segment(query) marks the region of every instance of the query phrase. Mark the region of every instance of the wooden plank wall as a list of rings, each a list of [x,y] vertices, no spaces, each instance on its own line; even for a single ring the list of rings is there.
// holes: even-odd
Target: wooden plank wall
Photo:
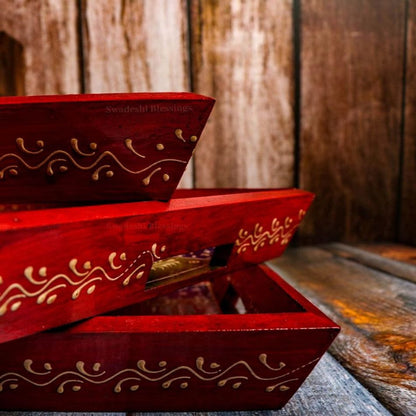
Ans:
[[[191,1],[192,54],[194,90],[217,98],[217,103],[204,139],[196,155],[196,187],[287,187],[293,185],[294,169],[293,57],[292,34],[292,5],[290,0],[210,1]]]
[[[416,103],[415,0],[155,0],[0,0],[0,95],[118,91],[169,91],[192,90],[217,97],[217,104],[190,169],[182,182],[183,186],[214,187],[276,187],[299,186],[317,193],[317,199],[300,232],[300,241],[309,243],[339,240],[351,242],[388,240],[416,244],[416,127],[414,116]]]
[[[301,35],[302,42],[301,61],[302,92],[301,97],[300,173],[300,186],[317,193],[311,217],[303,230],[304,239],[309,242],[322,235],[322,239],[355,241],[366,240],[390,240],[395,238],[399,191],[399,170],[400,166],[402,85],[405,33],[405,2],[388,0],[355,0],[341,1],[312,0],[302,2],[301,16],[302,20]]]
[[[399,238],[403,242],[416,245],[416,221],[415,217],[416,209],[416,108],[416,10],[416,0],[409,0],[409,5],[407,25],[407,54],[406,77],[405,118],[402,169],[402,196],[399,228]]]

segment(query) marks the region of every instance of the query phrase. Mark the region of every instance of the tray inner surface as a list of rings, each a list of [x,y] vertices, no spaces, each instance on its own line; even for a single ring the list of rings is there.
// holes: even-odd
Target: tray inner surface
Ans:
[[[182,288],[169,293],[110,313],[109,315],[118,316],[163,315],[191,315],[214,314],[239,314],[272,313],[305,312],[304,308],[287,294],[277,283],[273,281],[258,268],[252,267],[249,272],[243,272],[221,275],[211,280],[206,280],[193,285]],[[208,261],[201,265],[201,270],[209,269],[209,265]],[[167,263],[176,261],[168,258]],[[205,250],[203,254],[206,255],[209,250]],[[189,259],[184,257],[185,261]]]

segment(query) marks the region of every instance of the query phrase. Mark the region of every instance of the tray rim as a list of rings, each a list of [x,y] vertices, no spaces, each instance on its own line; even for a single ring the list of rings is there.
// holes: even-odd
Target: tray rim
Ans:
[[[215,104],[215,99],[211,97],[191,92],[143,92],[121,93],[99,93],[77,94],[40,95],[20,96],[10,96],[0,97],[0,106],[5,105],[39,104],[72,103],[85,103],[102,102],[100,103],[123,101],[168,101],[172,100],[195,101],[209,101]]]
[[[155,201],[147,201],[127,202],[64,207],[44,208],[33,210],[9,211],[0,213],[0,233],[5,231],[25,229],[33,227],[75,223],[94,220],[105,220],[149,214],[158,214],[166,212],[172,212],[194,208],[203,205],[209,207],[228,204],[233,205],[241,203],[241,195],[245,195],[245,202],[254,202],[284,198],[307,198],[313,201],[314,193],[294,188],[285,188],[283,189],[263,189],[244,191],[237,193],[221,193],[217,195],[172,198],[169,202]],[[189,194],[200,192],[198,188],[193,189],[180,191]]]
[[[74,335],[84,335],[90,333],[98,334],[133,333],[165,332],[170,333],[199,332],[203,333],[210,332],[289,330],[333,330],[339,333],[340,327],[329,318],[267,265],[262,264],[253,266],[240,270],[234,271],[230,273],[244,273],[254,271],[263,273],[275,283],[305,310],[300,312],[289,312],[242,314],[182,315],[101,316],[96,316],[79,323],[75,323],[64,329],[64,333]],[[226,275],[228,271],[220,271],[216,276]],[[211,273],[211,278],[215,277]]]

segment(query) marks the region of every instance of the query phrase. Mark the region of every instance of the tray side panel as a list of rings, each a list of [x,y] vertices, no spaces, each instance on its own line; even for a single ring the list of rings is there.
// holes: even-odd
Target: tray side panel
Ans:
[[[104,100],[55,102],[0,103],[0,127],[3,135],[0,144],[0,202],[76,202],[136,200],[168,200],[174,191],[195,148],[214,103],[214,99],[183,99],[179,93],[176,97],[169,94],[170,100],[164,100],[161,94],[152,99],[148,98],[134,100],[109,98]]]
[[[268,268],[255,266],[246,269],[246,278],[242,277],[242,272],[229,273],[228,282],[242,285],[251,283],[247,277],[256,274],[260,286],[266,291],[274,284],[275,312],[243,315],[143,316],[106,316],[94,318],[69,328],[39,334],[0,345],[0,408],[11,410],[24,409],[32,410],[79,411],[152,411],[235,410],[276,409],[282,407],[296,391],[327,349],[339,331],[339,327],[319,312]],[[293,296],[305,312],[279,312],[282,299]],[[262,301],[257,294],[251,297],[254,306]],[[216,281],[225,282],[223,275],[218,275]]]
[[[228,331],[225,327],[212,332],[161,333],[155,328],[154,333],[108,333],[96,334],[46,333],[0,345],[0,408],[9,410],[13,409],[63,411],[143,411],[232,410],[277,409],[284,405],[297,389],[325,351],[335,335],[333,329],[319,328],[292,330],[282,328],[253,331]]]

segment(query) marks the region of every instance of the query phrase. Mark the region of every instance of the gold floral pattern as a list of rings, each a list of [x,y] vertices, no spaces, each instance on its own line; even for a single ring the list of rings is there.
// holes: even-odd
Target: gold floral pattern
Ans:
[[[82,266],[78,266],[79,260],[75,257],[68,262],[68,271],[55,274],[48,279],[48,269],[45,265],[35,271],[33,266],[26,267],[23,272],[26,281],[25,285],[16,282],[11,284],[0,293],[0,316],[4,315],[8,310],[13,312],[19,309],[24,301],[31,298],[36,298],[37,305],[54,303],[61,291],[70,288],[72,300],[77,300],[83,290],[90,296],[95,290],[97,283],[104,280],[112,282],[121,281],[123,286],[129,285],[132,281],[141,279],[145,272],[149,271],[154,261],[160,259],[158,246],[155,242],[151,248],[140,253],[133,259],[129,263],[125,252],[118,253],[114,252],[110,253],[107,260],[107,269],[100,265],[94,266],[90,260],[84,262]],[[0,275],[0,290],[6,281]],[[166,246],[162,245],[159,252],[165,252]]]
[[[47,175],[52,176],[68,173],[71,167],[80,170],[90,172],[92,180],[97,181],[104,177],[111,178],[115,175],[115,167],[127,173],[134,175],[142,175],[141,182],[143,186],[148,186],[153,175],[161,171],[161,177],[164,182],[171,180],[169,174],[162,172],[162,165],[166,163],[174,163],[187,164],[186,160],[171,158],[162,158],[152,163],[146,162],[147,157],[136,150],[132,138],[126,138],[123,146],[139,159],[134,165],[139,165],[139,169],[133,170],[127,167],[115,154],[108,150],[100,152],[98,144],[92,141],[81,145],[77,138],[69,139],[70,151],[62,149],[51,152],[40,161],[33,163],[33,158],[46,153],[46,143],[42,140],[38,140],[31,146],[26,145],[24,138],[18,137],[15,142],[19,153],[8,153],[0,156],[0,175],[0,180],[5,180],[9,177],[17,177],[23,168],[33,171],[44,169]],[[186,143],[182,135],[182,129],[176,129],[173,136]],[[165,148],[165,144],[157,143],[154,148],[161,153]],[[196,136],[190,136],[189,142],[196,142]],[[88,165],[82,162],[94,158]]]
[[[256,252],[267,244],[272,245],[279,243],[283,246],[287,245],[300,223],[306,212],[301,208],[298,213],[298,221],[296,221],[292,218],[288,216],[283,220],[276,218],[273,219],[269,228],[265,230],[264,226],[263,226],[258,223],[255,224],[254,229],[251,233],[244,229],[240,229],[238,239],[236,240],[237,254],[244,253],[250,246],[254,252]]]
[[[29,384],[40,389],[55,384],[57,394],[63,394],[69,389],[75,393],[89,385],[111,385],[113,393],[120,393],[124,391],[136,392],[143,384],[158,383],[162,389],[169,389],[175,387],[186,390],[193,381],[212,383],[213,387],[222,388],[229,386],[233,389],[239,389],[246,381],[258,381],[267,394],[277,390],[282,392],[290,390],[290,383],[300,380],[295,374],[301,370],[317,362],[319,358],[314,359],[296,368],[290,370],[286,368],[286,364],[280,361],[277,367],[269,365],[267,354],[262,353],[257,358],[264,368],[265,374],[258,374],[246,360],[239,360],[225,368],[216,362],[212,362],[206,367],[204,357],[197,357],[194,366],[182,365],[169,367],[167,362],[163,360],[158,362],[154,369],[149,369],[145,360],[139,360],[134,367],[122,369],[111,374],[102,369],[102,363],[95,362],[86,369],[85,361],[77,361],[73,369],[56,373],[51,363],[46,362],[35,371],[32,359],[26,359],[23,363],[24,372],[7,372],[0,375],[0,393],[6,389],[17,390],[20,384]]]

